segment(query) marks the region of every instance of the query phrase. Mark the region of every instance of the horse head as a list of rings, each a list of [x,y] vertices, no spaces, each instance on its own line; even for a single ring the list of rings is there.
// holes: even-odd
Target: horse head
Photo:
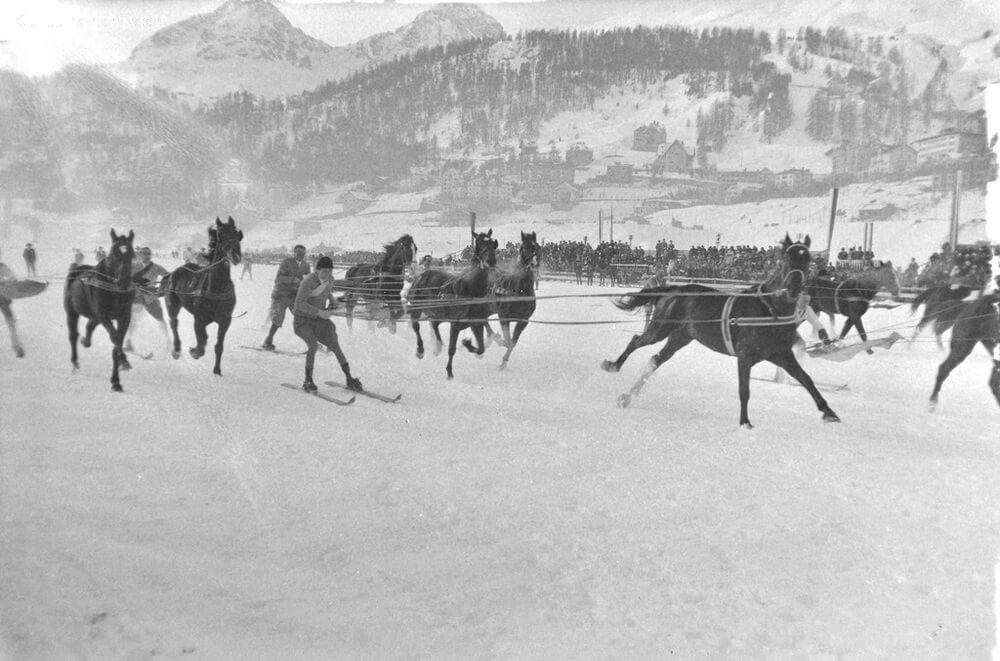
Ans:
[[[385,246],[386,255],[384,259],[386,264],[392,264],[401,266],[405,268],[409,266],[414,260],[417,251],[417,247],[412,236],[408,234],[403,234],[394,242]]]
[[[778,286],[784,295],[789,299],[797,299],[802,290],[805,286],[811,258],[809,247],[812,241],[808,234],[802,241],[794,242],[787,233],[781,243],[783,260],[783,264],[780,273],[781,282]]]
[[[217,216],[215,227],[209,227],[210,247],[213,262],[225,259],[234,265],[238,265],[242,260],[241,243],[244,233],[237,228],[233,218],[229,217],[227,223],[222,223]]]
[[[107,255],[102,261],[104,274],[114,279],[119,289],[127,289],[131,286],[132,276],[132,263],[135,255],[133,243],[134,233],[131,229],[128,235],[118,235],[113,228],[110,233],[112,243]]]
[[[477,234],[473,232],[474,250],[473,261],[488,267],[494,267],[496,264],[496,252],[498,245],[498,241],[492,238],[492,228],[488,232]]]
[[[879,275],[879,284],[883,287],[889,290],[894,298],[898,298],[900,294],[900,285],[897,273],[891,261],[884,261],[876,271]]]
[[[528,234],[522,231],[521,234],[521,244],[519,248],[520,260],[520,265],[526,267],[538,267],[540,264],[540,258],[541,250],[540,246],[537,242],[535,232]]]

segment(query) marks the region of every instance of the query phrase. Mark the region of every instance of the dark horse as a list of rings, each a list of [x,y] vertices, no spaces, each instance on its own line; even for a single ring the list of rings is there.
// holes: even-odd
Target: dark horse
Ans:
[[[933,329],[938,347],[943,350],[941,335],[954,325],[959,315],[966,305],[965,299],[970,296],[973,291],[972,287],[962,285],[955,287],[947,285],[931,287],[918,294],[911,303],[911,312],[915,312],[921,305],[925,305],[924,313],[915,328],[911,341],[915,339],[925,327],[933,322]]]
[[[619,397],[619,406],[626,407],[658,367],[691,341],[696,340],[713,351],[738,357],[738,370],[741,426],[752,427],[747,413],[751,367],[762,360],[767,360],[782,368],[806,388],[826,421],[839,421],[809,376],[794,357],[793,349],[801,316],[798,306],[811,256],[808,247],[811,239],[807,236],[802,243],[793,242],[787,235],[782,242],[782,267],[766,282],[737,294],[728,294],[712,288],[696,284],[645,288],[613,302],[619,309],[632,310],[644,307],[653,298],[653,315],[642,334],[633,336],[623,353],[614,361],[603,361],[602,369],[616,373],[631,353],[639,348],[667,339],[666,345],[652,357],[647,368],[629,392]]]
[[[344,280],[335,282],[335,288],[347,290],[342,299],[344,303],[348,328],[352,327],[353,309],[359,299],[368,304],[370,311],[375,303],[382,303],[389,308],[389,331],[395,333],[395,321],[404,315],[404,309],[402,303],[401,293],[404,283],[404,272],[412,263],[417,250],[414,240],[409,234],[403,234],[395,242],[384,244],[382,257],[373,264],[361,263],[353,265],[347,270]]]
[[[489,269],[495,266],[498,242],[492,238],[492,229],[485,233],[473,234],[474,248],[471,267],[458,275],[438,270],[427,270],[419,275],[408,292],[408,310],[411,317],[411,325],[417,337],[417,358],[423,358],[424,347],[418,323],[423,314],[430,319],[436,342],[435,354],[440,352],[443,343],[439,329],[441,323],[450,322],[450,336],[446,371],[449,379],[453,378],[452,364],[460,331],[467,327],[471,328],[477,344],[475,349],[467,338],[463,344],[471,352],[481,355],[485,351],[483,332],[486,319],[490,313],[490,302],[484,299],[488,295]]]
[[[994,293],[966,303],[962,308],[955,320],[950,341],[950,350],[948,355],[939,367],[934,387],[930,399],[931,411],[936,406],[940,389],[951,371],[969,355],[977,343],[981,343],[993,357],[993,366],[988,384],[993,395],[1000,405],[1000,354],[993,354],[1000,343],[1000,294]]]
[[[502,340],[498,338],[498,343],[507,348],[499,368],[505,368],[511,354],[536,307],[534,269],[538,267],[541,249],[537,241],[535,232],[527,234],[522,231],[517,264],[512,272],[499,274],[489,289],[492,295],[491,312],[497,314],[502,331]],[[490,339],[496,335],[487,321],[485,328]],[[509,326],[512,321],[516,324],[512,336]]]
[[[214,374],[221,376],[221,363],[225,336],[229,328],[236,303],[236,295],[230,272],[230,265],[238,265],[241,260],[241,241],[244,233],[237,229],[234,219],[230,216],[224,225],[217,217],[215,226],[209,228],[209,263],[206,267],[192,263],[187,263],[179,267],[164,279],[165,301],[173,335],[172,356],[176,359],[180,357],[181,343],[178,331],[178,313],[182,307],[193,315],[196,346],[189,348],[190,355],[197,360],[204,355],[207,342],[207,326],[211,323],[217,323]]]
[[[78,332],[77,327],[79,316],[88,317],[84,338],[80,342],[85,348],[90,346],[94,329],[100,324],[106,329],[113,344],[111,382],[113,391],[119,392],[123,390],[119,378],[119,370],[127,370],[131,367],[122,346],[125,335],[130,323],[135,290],[132,283],[131,270],[134,257],[133,232],[120,236],[111,230],[112,245],[106,256],[96,266],[82,265],[72,265],[67,276],[64,294],[64,304],[71,348],[71,362],[75,370],[79,368],[77,349]]]
[[[824,312],[829,315],[831,328],[835,327],[834,319],[836,314],[846,315],[847,319],[839,336],[841,340],[848,334],[852,327],[856,327],[863,341],[867,343],[867,335],[861,318],[868,310],[875,295],[883,288],[888,289],[894,298],[899,297],[899,282],[891,261],[884,261],[880,266],[871,268],[856,277],[840,282],[819,277],[809,284],[810,305],[816,313]],[[870,348],[867,353],[874,353]]]

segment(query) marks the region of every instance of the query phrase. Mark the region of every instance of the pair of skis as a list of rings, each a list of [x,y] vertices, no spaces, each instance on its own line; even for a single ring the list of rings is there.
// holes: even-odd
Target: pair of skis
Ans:
[[[358,394],[387,403],[396,403],[401,399],[402,393],[398,394],[394,397],[392,397],[364,389],[359,391],[348,389],[345,383],[330,380],[323,382],[327,385],[341,388],[349,392]],[[282,383],[281,386],[315,396],[326,401],[343,406],[352,404],[355,400],[353,393],[349,400],[339,399],[318,391],[310,392],[305,391],[299,386],[287,383]]]

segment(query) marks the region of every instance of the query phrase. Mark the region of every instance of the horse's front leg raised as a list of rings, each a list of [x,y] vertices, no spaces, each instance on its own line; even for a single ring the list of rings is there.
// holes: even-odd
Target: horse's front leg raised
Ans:
[[[88,319],[86,324],[84,337],[80,340],[80,344],[85,348],[89,348],[92,343],[92,338],[94,330],[96,329],[100,322],[95,319]]]
[[[819,391],[814,382],[801,366],[790,348],[787,352],[771,356],[768,360],[785,371],[799,382],[811,395],[817,407],[823,414],[823,420],[827,422],[840,422],[840,418],[830,407]]]
[[[633,336],[623,352],[615,361],[604,360],[601,364],[602,369],[608,372],[618,372],[631,353],[640,348],[662,340],[669,336],[674,327],[668,324],[654,322],[648,325],[642,334],[633,335]]]
[[[468,339],[463,340],[463,345],[470,353],[474,353],[479,357],[481,357],[485,351],[484,332],[484,323],[474,323],[469,325],[477,344],[474,347],[472,342]]]
[[[525,320],[521,320],[516,323],[512,336],[507,342],[506,351],[502,359],[500,369],[504,369],[508,362],[509,358],[517,343],[520,336],[528,322]]]
[[[217,321],[217,338],[215,346],[215,363],[213,371],[214,375],[222,376],[221,367],[221,361],[224,349],[224,340],[229,327],[231,323],[231,317],[227,317]]]

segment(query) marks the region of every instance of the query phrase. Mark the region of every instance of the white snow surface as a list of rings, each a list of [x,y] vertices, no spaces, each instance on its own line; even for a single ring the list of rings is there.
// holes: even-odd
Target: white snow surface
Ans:
[[[191,316],[180,314],[184,355],[172,361],[156,324],[144,314],[135,319],[137,349],[156,353],[123,374],[124,394],[110,391],[110,342],[100,328],[72,374],[57,277],[42,295],[14,302],[27,357],[15,359],[5,336],[0,351],[0,571],[0,659],[181,659],[986,659],[994,650],[998,534],[1000,410],[985,386],[991,361],[980,347],[950,375],[935,413],[926,404],[942,353],[929,335],[841,363],[803,358],[807,372],[820,382],[850,384],[847,391],[824,393],[842,423],[824,423],[804,389],[753,380],[749,414],[756,428],[740,430],[735,360],[692,344],[661,367],[629,409],[616,409],[616,398],[637,379],[658,346],[637,351],[618,375],[602,372],[599,360],[616,357],[642,322],[596,295],[626,291],[543,280],[537,312],[504,372],[496,345],[478,360],[460,348],[452,381],[445,379],[445,354],[416,359],[412,330],[402,325],[396,334],[335,320],[354,373],[375,391],[404,394],[397,405],[363,398],[343,408],[279,386],[302,381],[303,359],[242,349],[260,343],[275,266],[254,266],[254,280],[237,280],[237,314],[227,338],[221,378],[212,374],[211,350],[197,362],[185,352],[193,337]],[[915,320],[904,307],[872,310],[864,319],[872,337],[911,332]],[[317,356],[317,381],[341,376],[333,357]],[[275,337],[280,349],[301,349],[288,323]],[[762,364],[754,375],[769,379],[775,370]]]

